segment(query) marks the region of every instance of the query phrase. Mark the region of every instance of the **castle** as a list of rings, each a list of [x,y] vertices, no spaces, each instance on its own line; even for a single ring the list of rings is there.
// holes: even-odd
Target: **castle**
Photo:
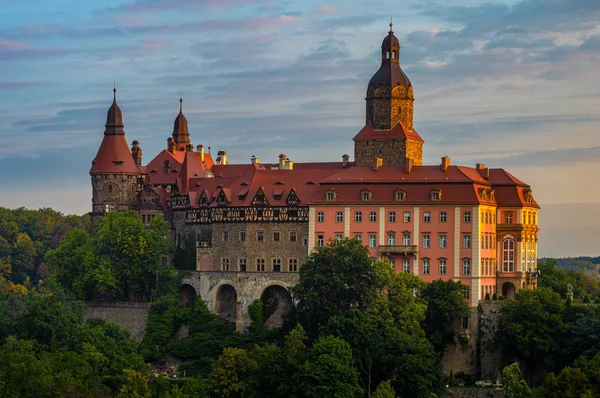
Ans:
[[[471,289],[463,293],[471,306],[494,294],[510,298],[520,289],[536,287],[538,206],[529,186],[503,169],[489,168],[482,164],[472,167],[452,165],[448,156],[435,165],[422,165],[423,140],[413,126],[414,89],[400,66],[400,45],[391,27],[381,46],[381,65],[367,85],[365,126],[354,136],[354,161],[345,153],[340,160],[318,163],[295,163],[282,153],[276,163],[264,163],[254,155],[247,164],[228,164],[226,151],[219,151],[215,159],[202,145],[192,146],[187,122],[181,107],[165,149],[144,166],[139,141],[132,141],[131,149],[126,141],[122,114],[115,97],[109,110],[103,139],[90,171],[93,191],[92,207],[94,216],[111,211],[137,210],[145,224],[157,215],[169,220],[175,246],[194,245],[196,253],[196,272],[190,272],[182,286],[183,301],[190,300],[199,294],[213,311],[242,325],[247,324],[247,305],[255,299],[267,296],[278,300],[278,309],[268,322],[276,325],[292,302],[286,288],[297,283],[299,268],[316,246],[323,245],[330,239],[357,238],[368,246],[372,259],[387,257],[398,272],[410,272],[429,282],[439,278],[459,281]]]

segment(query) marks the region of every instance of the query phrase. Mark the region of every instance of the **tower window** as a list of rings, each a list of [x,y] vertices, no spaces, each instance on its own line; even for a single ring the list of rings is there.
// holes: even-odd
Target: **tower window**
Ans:
[[[390,59],[390,52],[388,51],[386,51],[386,59]]]
[[[396,52],[394,51],[392,51],[392,59],[395,59],[396,57]]]

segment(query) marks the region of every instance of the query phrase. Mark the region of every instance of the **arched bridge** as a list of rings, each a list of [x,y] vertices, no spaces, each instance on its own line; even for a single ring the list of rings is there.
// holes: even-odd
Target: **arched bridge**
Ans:
[[[182,306],[188,306],[192,304],[196,296],[200,296],[207,304],[208,308],[224,318],[236,323],[236,328],[243,331],[249,324],[248,306],[256,299],[261,299],[268,315],[264,325],[268,328],[281,326],[284,314],[291,309],[292,303],[288,288],[295,285],[299,279],[299,273],[265,272],[239,272],[217,271],[181,271],[182,276],[180,288],[180,301]]]

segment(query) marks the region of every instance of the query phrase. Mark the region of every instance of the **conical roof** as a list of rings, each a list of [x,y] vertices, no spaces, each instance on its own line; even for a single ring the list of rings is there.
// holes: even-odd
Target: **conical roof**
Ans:
[[[174,141],[178,147],[178,149],[180,145],[185,145],[190,143],[188,124],[187,120],[182,112],[182,98],[180,98],[180,111],[174,122],[174,127],[172,135]]]
[[[118,105],[116,101],[116,87],[113,90],[114,95],[113,102],[107,113],[107,122],[106,122],[104,135],[125,135],[124,129],[124,125],[123,121],[122,112]]]

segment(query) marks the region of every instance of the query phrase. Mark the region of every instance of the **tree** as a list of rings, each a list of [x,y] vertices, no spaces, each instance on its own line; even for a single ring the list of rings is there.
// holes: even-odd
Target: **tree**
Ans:
[[[358,382],[358,376],[356,370],[352,365],[352,351],[350,345],[341,339],[331,336],[319,338],[313,347],[309,358],[301,367],[297,374],[295,386],[298,396],[319,398],[323,397],[342,398],[359,397],[364,393]]]
[[[447,343],[452,342],[456,334],[456,321],[469,314],[469,308],[462,293],[469,288],[459,282],[450,280],[444,281],[440,279],[428,284],[421,292],[421,297],[425,299],[427,303],[426,317],[422,325],[427,335],[437,352],[443,352],[444,347]]]
[[[502,369],[502,378],[504,397],[507,398],[530,398],[532,394],[531,390],[525,381],[520,378],[520,368],[518,362],[516,362]]]
[[[237,348],[226,348],[215,365],[208,379],[207,386],[209,390],[214,396],[226,398],[243,396],[254,390],[254,386],[251,382],[251,375],[258,367],[256,361],[250,358],[246,350]]]
[[[35,259],[36,257],[36,245],[26,233],[18,233],[16,237],[16,241],[14,245],[11,257],[11,261],[13,269],[13,274],[17,277],[19,281],[23,281],[28,276],[33,276],[36,269]]]
[[[374,392],[371,396],[373,398],[395,398],[396,396],[395,392],[389,381],[384,381],[379,384]]]
[[[549,288],[538,288],[534,290],[522,290],[518,292],[514,301],[509,301],[502,307],[498,333],[500,346],[503,358],[508,361],[521,360],[525,365],[526,373],[531,380],[536,371],[543,365],[551,365],[555,356],[561,351],[561,342],[567,332],[568,326],[564,323],[563,316],[565,305],[559,294],[554,292]]]
[[[296,309],[298,321],[303,325],[311,339],[315,339],[320,329],[326,325],[330,317],[344,312],[351,309],[361,310],[369,306],[372,302],[385,281],[381,274],[390,274],[391,268],[386,272],[383,271],[383,263],[379,262],[373,264],[370,259],[368,249],[355,239],[345,239],[341,241],[332,240],[325,246],[317,247],[315,252],[310,255],[300,271],[300,282],[290,290],[298,302]]]

